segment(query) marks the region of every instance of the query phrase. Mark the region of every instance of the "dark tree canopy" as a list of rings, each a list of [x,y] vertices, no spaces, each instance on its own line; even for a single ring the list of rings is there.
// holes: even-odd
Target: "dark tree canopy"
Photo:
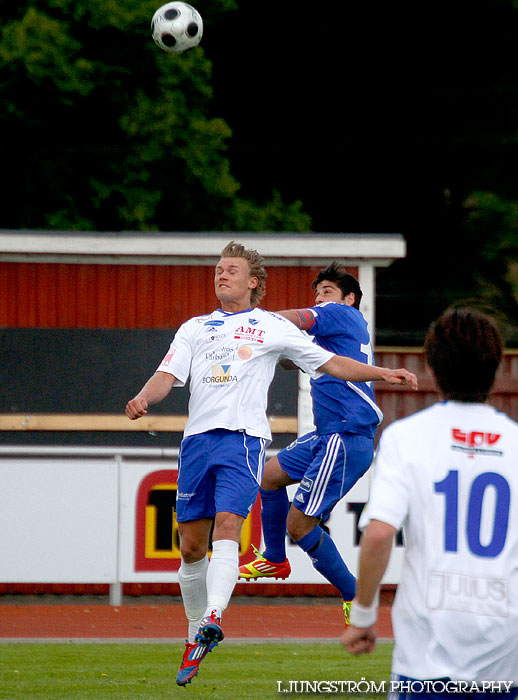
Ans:
[[[279,192],[270,189],[260,202],[239,198],[240,184],[232,173],[227,151],[232,132],[226,121],[213,112],[212,64],[201,47],[178,56],[160,51],[150,39],[150,20],[157,5],[150,1],[76,3],[69,0],[44,0],[19,4],[1,12],[2,30],[0,42],[0,91],[5,108],[0,115],[0,149],[4,206],[0,223],[1,227],[118,230],[124,229],[197,230],[231,229],[306,230],[312,225],[298,201],[285,205]],[[227,14],[235,5],[234,0],[218,0],[207,4],[206,20]]]

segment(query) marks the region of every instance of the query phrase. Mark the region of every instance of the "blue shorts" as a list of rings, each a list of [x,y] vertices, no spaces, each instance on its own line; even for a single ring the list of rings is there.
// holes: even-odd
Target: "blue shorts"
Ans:
[[[294,482],[300,482],[292,504],[306,515],[326,520],[336,504],[352,487],[371,465],[374,452],[374,439],[362,435],[350,433],[333,433],[321,435],[312,432],[298,438],[277,455],[281,467]]]
[[[176,518],[178,522],[183,522],[205,518],[213,518],[217,512],[230,512],[246,518],[256,500],[263,471],[267,441],[262,438],[253,437],[244,432],[217,429],[183,438],[181,445],[179,459],[176,507]]]
[[[463,700],[514,700],[518,695],[518,687],[514,686],[507,692],[503,690],[501,692],[488,690],[484,692],[462,692],[462,686],[457,684],[468,683],[469,687],[472,681],[462,681],[453,682],[453,686],[447,685],[452,682],[450,678],[440,678],[428,680],[418,680],[402,675],[391,673],[389,692],[387,696],[388,700],[446,700],[450,699]],[[481,681],[476,682],[480,689],[488,686]],[[501,685],[498,682],[490,686],[496,688]]]

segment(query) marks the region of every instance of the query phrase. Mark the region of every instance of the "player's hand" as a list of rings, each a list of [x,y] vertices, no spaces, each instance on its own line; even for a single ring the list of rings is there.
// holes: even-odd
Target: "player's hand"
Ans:
[[[388,384],[407,385],[416,391],[418,388],[418,384],[416,375],[403,368],[401,369],[386,369],[383,378]]]
[[[131,400],[127,403],[125,411],[127,416],[130,420],[134,420],[139,418],[146,414],[147,414],[148,403],[147,400],[142,397],[137,396]]]
[[[366,628],[360,628],[349,625],[342,635],[340,642],[349,652],[355,655],[366,653],[370,654],[374,650],[376,642],[376,636],[374,626]]]

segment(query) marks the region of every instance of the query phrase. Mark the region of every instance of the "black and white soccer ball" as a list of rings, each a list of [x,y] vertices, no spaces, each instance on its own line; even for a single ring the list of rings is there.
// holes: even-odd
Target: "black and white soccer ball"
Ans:
[[[173,1],[161,6],[154,14],[151,23],[152,36],[156,44],[165,51],[170,52],[181,53],[200,44],[203,32],[203,24],[202,17],[195,8],[185,2]]]

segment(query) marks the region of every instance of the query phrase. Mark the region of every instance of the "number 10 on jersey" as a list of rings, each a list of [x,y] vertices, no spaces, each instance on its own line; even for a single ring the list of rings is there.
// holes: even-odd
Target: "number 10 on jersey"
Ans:
[[[504,548],[508,529],[510,506],[510,488],[508,482],[502,475],[495,472],[484,472],[474,478],[469,491],[465,529],[467,544],[471,552],[477,556],[493,558],[499,555]],[[458,552],[459,526],[459,472],[451,469],[442,481],[434,483],[435,492],[445,496],[444,547],[445,551]],[[483,501],[487,488],[493,488],[495,492],[495,497],[492,530],[491,536],[488,542],[483,544],[481,540],[481,528]]]

